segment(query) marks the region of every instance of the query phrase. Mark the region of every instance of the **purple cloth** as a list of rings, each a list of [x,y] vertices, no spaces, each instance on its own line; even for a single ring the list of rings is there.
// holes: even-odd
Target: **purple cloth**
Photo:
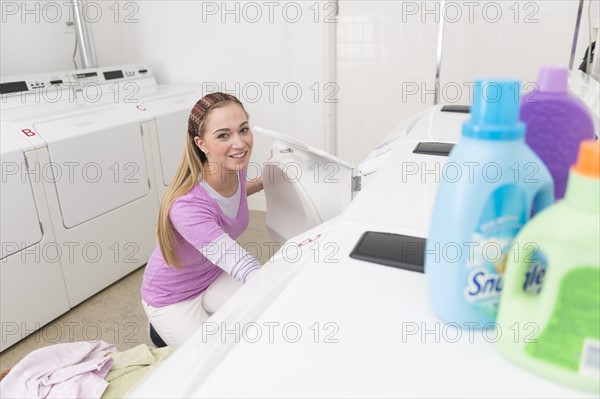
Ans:
[[[210,284],[218,278],[223,271],[201,254],[199,250],[204,246],[210,244],[226,233],[234,240],[242,234],[248,226],[249,218],[246,191],[246,170],[241,170],[239,176],[241,183],[240,204],[237,217],[231,218],[224,214],[217,202],[203,189],[199,183],[194,186],[191,191],[177,199],[172,206],[169,213],[174,230],[174,244],[175,250],[179,257],[182,269],[175,269],[166,265],[158,244],[146,265],[141,290],[142,297],[150,306],[161,307],[187,300],[195,297],[207,289]]]
[[[104,378],[111,368],[113,359],[105,354],[116,351],[114,346],[102,341],[95,342],[82,342],[66,343],[53,345],[36,350],[30,353],[17,364],[0,383],[0,397],[5,398],[100,398],[108,385]]]

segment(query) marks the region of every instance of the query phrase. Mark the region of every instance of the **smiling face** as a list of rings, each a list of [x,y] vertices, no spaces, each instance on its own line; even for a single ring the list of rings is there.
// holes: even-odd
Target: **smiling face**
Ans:
[[[221,171],[238,171],[248,166],[253,144],[253,135],[250,129],[247,114],[241,106],[232,102],[230,102],[222,106],[211,109],[206,117],[206,121],[204,131],[201,137],[194,137],[195,144],[206,154],[211,167]]]

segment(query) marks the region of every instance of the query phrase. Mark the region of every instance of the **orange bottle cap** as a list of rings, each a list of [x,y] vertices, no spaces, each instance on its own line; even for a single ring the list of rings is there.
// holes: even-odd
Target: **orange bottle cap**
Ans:
[[[573,171],[581,175],[598,179],[600,178],[600,143],[596,140],[586,140],[581,142],[577,162],[573,167]]]

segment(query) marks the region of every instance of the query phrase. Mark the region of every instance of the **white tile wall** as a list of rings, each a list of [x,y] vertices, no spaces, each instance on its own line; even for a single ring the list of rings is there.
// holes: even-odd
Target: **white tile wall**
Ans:
[[[433,94],[439,19],[432,11],[440,8],[440,2],[426,1],[373,1],[341,0],[337,39],[337,74],[339,86],[337,117],[337,155],[357,165],[401,120],[433,104]],[[540,66],[550,64],[568,66],[578,2],[573,0],[558,1],[554,0],[530,1],[503,0],[470,2],[473,19],[469,14],[469,6],[462,1],[448,2],[444,36],[443,61],[441,75],[442,103],[467,103],[469,97],[468,84],[479,77],[492,76],[516,78],[526,82],[535,81]],[[418,87],[418,93],[410,94],[408,89]],[[587,33],[585,17],[581,29]],[[574,63],[579,64],[580,56]],[[578,49],[580,55],[584,49]]]

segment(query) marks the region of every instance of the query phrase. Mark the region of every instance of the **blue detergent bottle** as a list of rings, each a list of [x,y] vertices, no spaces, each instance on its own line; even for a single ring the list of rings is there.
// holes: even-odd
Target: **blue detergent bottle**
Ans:
[[[495,321],[502,287],[502,280],[507,252],[511,250],[514,237],[533,214],[552,204],[554,187],[550,173],[542,161],[525,143],[525,125],[519,121],[520,81],[478,80],[474,87],[474,100],[471,110],[471,119],[463,124],[461,141],[454,146],[444,167],[434,206],[430,231],[426,246],[425,270],[430,302],[436,315],[446,322],[469,328],[490,328]]]

